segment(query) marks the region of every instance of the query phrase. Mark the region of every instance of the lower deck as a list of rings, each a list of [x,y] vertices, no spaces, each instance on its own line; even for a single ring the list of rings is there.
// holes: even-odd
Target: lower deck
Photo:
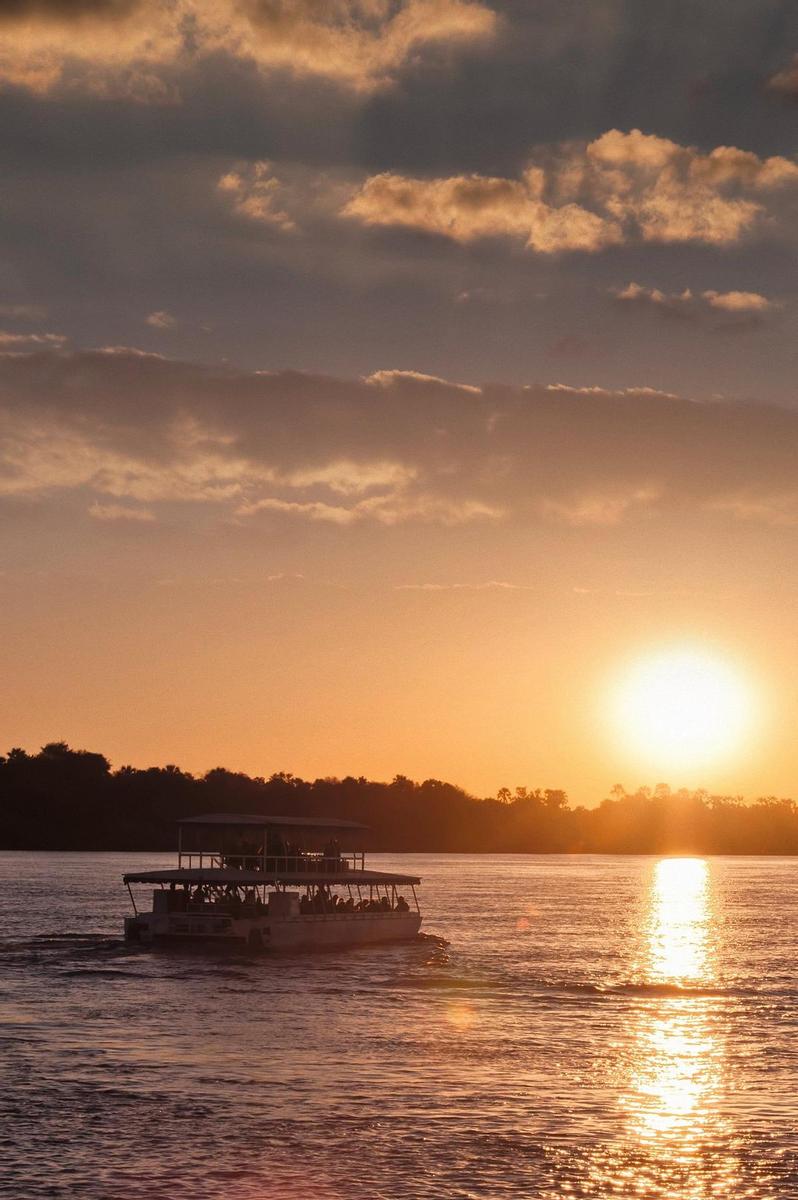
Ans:
[[[283,878],[264,879],[264,873],[247,871],[179,869],[173,872],[155,872],[125,877],[136,914],[125,921],[125,940],[143,945],[202,944],[266,950],[316,948],[412,939],[418,932],[422,921],[415,889],[417,878],[366,871],[303,875],[301,888],[290,891]],[[131,883],[158,883],[151,895],[152,910],[144,911],[137,905]]]
[[[271,916],[267,913],[236,917],[217,913],[140,913],[125,920],[125,937],[129,942],[152,946],[190,944],[259,950],[283,950],[319,948],[407,940],[416,936],[421,926],[420,913],[407,911],[337,912]]]

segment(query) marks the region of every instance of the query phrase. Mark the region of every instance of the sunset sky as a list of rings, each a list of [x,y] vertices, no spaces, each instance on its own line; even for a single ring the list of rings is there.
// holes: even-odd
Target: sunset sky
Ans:
[[[0,512],[2,518],[0,750],[60,739],[106,753],[116,765],[175,762],[195,772],[221,765],[250,772],[450,779],[481,795],[517,785],[566,788],[574,802],[596,803],[616,781],[798,796],[798,280],[798,5],[782,0],[180,0],[17,0],[0,4]],[[704,655],[746,700],[717,755],[670,761],[626,727],[635,720],[614,698],[642,663]]]

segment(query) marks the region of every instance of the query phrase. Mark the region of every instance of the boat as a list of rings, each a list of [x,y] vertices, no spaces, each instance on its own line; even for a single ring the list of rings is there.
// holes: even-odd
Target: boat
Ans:
[[[340,839],[356,845],[368,827],[350,821],[265,815],[212,813],[179,820],[177,868],[123,874],[135,912],[123,922],[126,942],[147,946],[213,946],[265,951],[309,950],[413,939],[418,934],[422,920],[416,889],[422,880],[415,876],[368,869],[364,850],[341,850]],[[150,911],[138,906],[133,888],[139,885],[152,886]]]

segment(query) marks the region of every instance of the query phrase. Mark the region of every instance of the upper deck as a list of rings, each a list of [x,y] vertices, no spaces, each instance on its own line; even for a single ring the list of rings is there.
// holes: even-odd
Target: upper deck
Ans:
[[[420,885],[420,877],[402,874],[364,869],[331,872],[283,870],[238,870],[218,867],[190,868],[173,868],[123,874],[123,882],[128,883],[198,885],[208,885],[246,887],[278,882],[282,885],[293,886],[323,886],[334,884],[361,886],[380,885]]]
[[[211,813],[182,819],[178,823],[178,870],[138,873],[125,876],[125,882],[249,884],[277,881],[283,884],[374,884],[378,883],[413,884],[421,882],[417,877],[366,870],[364,849],[354,848],[369,828],[359,823],[340,819],[262,814]],[[348,848],[342,849],[339,839],[345,839]]]
[[[354,843],[355,833],[364,834],[367,827],[357,823],[333,818],[323,819],[260,814],[212,813],[182,819],[178,824],[178,868],[226,868],[254,871],[266,874],[324,874],[365,869],[365,853],[360,849],[341,850],[339,838],[346,835]]]

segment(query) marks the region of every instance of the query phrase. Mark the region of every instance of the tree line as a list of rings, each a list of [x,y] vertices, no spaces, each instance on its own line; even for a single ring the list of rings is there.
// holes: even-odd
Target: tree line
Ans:
[[[65,742],[53,742],[34,755],[16,747],[0,758],[0,850],[172,850],[176,843],[175,824],[178,818],[212,812],[343,818],[369,825],[369,848],[392,851],[792,854],[798,853],[798,806],[790,799],[766,796],[747,803],[740,797],[673,789],[663,784],[630,792],[617,785],[596,807],[571,806],[564,790],[502,788],[495,797],[477,798],[455,785],[431,778],[418,783],[398,774],[390,783],[352,777],[305,780],[284,772],[258,778],[216,767],[199,778],[174,766],[113,769],[103,754],[70,748]]]

